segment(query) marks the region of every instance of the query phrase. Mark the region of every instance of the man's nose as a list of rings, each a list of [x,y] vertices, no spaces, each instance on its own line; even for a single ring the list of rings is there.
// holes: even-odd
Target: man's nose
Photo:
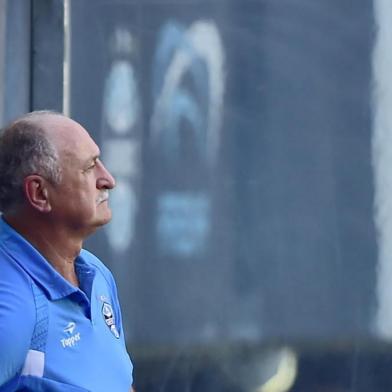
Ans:
[[[111,189],[115,187],[115,180],[113,177],[101,161],[98,161],[97,164],[99,171],[97,179],[97,188],[100,189],[104,188],[109,189]]]

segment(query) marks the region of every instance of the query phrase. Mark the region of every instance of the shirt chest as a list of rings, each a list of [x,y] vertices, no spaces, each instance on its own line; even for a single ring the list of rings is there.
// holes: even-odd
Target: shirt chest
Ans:
[[[48,314],[47,337],[45,353],[44,377],[61,382],[77,385],[92,391],[117,390],[127,390],[131,382],[132,366],[124,344],[120,322],[120,315],[117,303],[107,288],[99,286],[91,291],[91,301],[87,300],[83,295],[75,295],[71,298],[65,298],[48,302]]]

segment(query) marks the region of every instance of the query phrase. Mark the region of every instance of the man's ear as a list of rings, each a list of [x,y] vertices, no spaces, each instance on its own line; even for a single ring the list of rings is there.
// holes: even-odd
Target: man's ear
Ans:
[[[42,177],[38,175],[30,175],[24,178],[24,191],[27,201],[30,205],[32,207],[41,212],[51,212],[51,206],[49,200],[48,193],[47,184],[46,180]]]

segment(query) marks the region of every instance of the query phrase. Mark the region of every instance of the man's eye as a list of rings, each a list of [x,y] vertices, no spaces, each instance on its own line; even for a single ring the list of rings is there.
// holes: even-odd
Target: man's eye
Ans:
[[[95,163],[91,165],[85,169],[85,172],[89,172],[89,171],[93,170],[96,165]]]

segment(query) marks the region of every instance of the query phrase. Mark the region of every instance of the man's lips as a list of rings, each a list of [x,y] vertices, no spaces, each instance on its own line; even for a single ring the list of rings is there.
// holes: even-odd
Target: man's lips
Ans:
[[[108,191],[105,191],[101,193],[100,194],[97,199],[96,201],[98,205],[99,204],[103,202],[108,200],[109,196],[109,195]]]

